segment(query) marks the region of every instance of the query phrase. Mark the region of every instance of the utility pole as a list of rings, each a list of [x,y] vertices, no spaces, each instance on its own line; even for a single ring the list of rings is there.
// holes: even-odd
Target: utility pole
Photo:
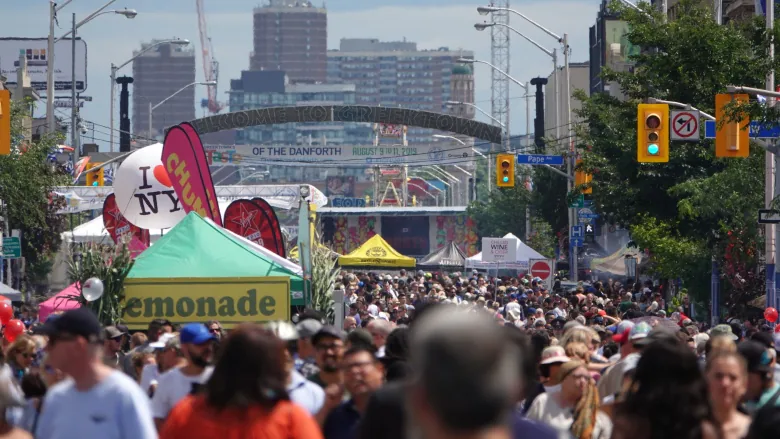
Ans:
[[[71,61],[72,65],[71,72],[72,77],[71,80],[71,145],[74,149],[74,164],[78,162],[81,154],[77,139],[78,124],[77,121],[78,101],[76,91],[76,78],[75,74],[76,70],[76,34],[77,30],[76,23],[76,14],[73,12],[72,17],[71,45],[72,57]]]
[[[777,227],[773,224],[765,224],[765,239],[766,281],[766,287],[767,307],[776,305],[776,284],[777,238]],[[776,174],[778,170],[775,164],[775,158],[773,154],[768,151],[765,154],[765,207],[770,208],[774,200],[775,194],[775,185],[778,177]],[[766,16],[766,26],[771,36],[774,26],[774,0],[766,0],[766,9],[764,12]],[[775,73],[772,69],[767,76],[766,81],[766,90],[775,91]],[[769,51],[768,55],[770,60],[774,60],[775,54],[775,42],[771,41],[769,47]],[[768,106],[773,107],[776,101],[775,97],[768,97]]]

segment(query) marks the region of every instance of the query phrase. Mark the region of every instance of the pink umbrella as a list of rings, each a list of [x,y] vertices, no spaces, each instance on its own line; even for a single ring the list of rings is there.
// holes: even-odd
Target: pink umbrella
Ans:
[[[80,304],[75,298],[81,296],[78,283],[74,283],[52,297],[39,304],[39,321],[44,322],[51,315],[58,312],[62,312],[71,309],[79,308]]]

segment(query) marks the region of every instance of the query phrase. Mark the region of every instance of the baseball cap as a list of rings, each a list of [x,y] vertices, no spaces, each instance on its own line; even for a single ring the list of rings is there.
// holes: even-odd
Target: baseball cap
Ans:
[[[733,333],[730,325],[726,324],[720,324],[713,327],[710,331],[710,336],[713,338],[719,336],[726,336],[730,337],[734,341],[738,340],[738,337]]]
[[[633,342],[634,341],[644,338],[648,336],[652,329],[648,323],[644,322],[640,322],[632,328],[629,334],[629,340]]]
[[[305,339],[308,338],[312,338],[323,326],[321,322],[317,320],[313,319],[307,319],[300,322],[296,325],[296,329],[300,337]]]
[[[540,364],[545,365],[557,363],[565,363],[570,361],[570,357],[566,356],[564,348],[560,346],[550,346],[543,350]]]
[[[176,337],[176,334],[172,333],[163,333],[158,339],[158,341],[150,343],[149,346],[150,349],[164,349],[168,341]]]
[[[181,329],[179,337],[182,344],[192,344],[199,345],[216,339],[215,335],[211,333],[205,325],[201,323],[192,323],[186,325]]]
[[[747,363],[749,373],[766,373],[770,371],[772,359],[766,347],[759,342],[751,340],[740,342],[737,347],[738,351],[745,359]]]
[[[661,328],[657,328],[652,330],[644,337],[640,338],[633,342],[634,346],[646,346],[654,342],[659,341],[670,343],[677,343],[678,339],[675,332],[667,329]]]
[[[93,311],[85,307],[66,311],[54,319],[48,319],[42,329],[42,333],[51,337],[56,337],[65,334],[80,336],[93,341],[101,341],[104,334],[102,326]]]
[[[126,333],[126,332],[122,331],[115,326],[107,326],[104,330],[106,340],[107,339],[114,339],[120,337]]]
[[[340,340],[344,340],[344,333],[340,330],[335,327],[330,325],[326,325],[321,328],[312,338],[312,344],[316,345],[321,338],[329,337],[336,338]]]

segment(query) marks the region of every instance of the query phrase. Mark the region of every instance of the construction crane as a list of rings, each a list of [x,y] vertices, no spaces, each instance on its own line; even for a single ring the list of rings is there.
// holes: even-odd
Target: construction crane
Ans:
[[[213,48],[211,38],[208,37],[206,18],[203,5],[203,0],[196,0],[196,4],[201,47],[204,73],[204,81],[214,81],[216,85],[207,87],[208,93],[208,98],[201,101],[201,108],[207,108],[210,114],[217,114],[224,108],[224,104],[217,100],[217,87],[219,72],[219,63],[213,56]]]

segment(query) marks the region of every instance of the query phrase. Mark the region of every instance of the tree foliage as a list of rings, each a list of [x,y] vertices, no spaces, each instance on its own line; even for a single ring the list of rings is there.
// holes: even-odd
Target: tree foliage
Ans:
[[[22,255],[26,261],[26,274],[28,286],[37,287],[44,283],[53,263],[53,259],[61,244],[60,234],[65,230],[66,220],[64,216],[55,214],[61,207],[61,201],[52,200],[50,195],[53,187],[66,182],[64,170],[48,160],[48,156],[61,139],[59,134],[44,135],[38,142],[23,142],[23,120],[31,114],[30,104],[16,102],[12,105],[11,121],[12,151],[10,155],[0,156],[0,199],[6,202],[9,228],[22,230]]]
[[[68,274],[70,281],[79,285],[79,292],[81,292],[81,287],[89,278],[96,278],[102,280],[104,287],[103,295],[96,301],[88,302],[81,294],[68,298],[78,302],[83,306],[89,307],[95,312],[102,324],[111,325],[121,322],[123,310],[124,294],[124,280],[132,267],[133,261],[126,244],[115,245],[91,244],[79,245],[76,250],[69,254],[68,263]]]
[[[630,25],[629,41],[644,50],[632,60],[636,64],[632,72],[601,71],[602,80],[622,90],[625,100],[608,95],[578,96],[584,101],[580,115],[585,122],[577,129],[583,153],[582,169],[593,173],[593,197],[596,208],[608,222],[628,228],[639,247],[650,250],[653,274],[663,278],[682,278],[695,297],[707,292],[712,257],[723,263],[728,233],[736,235],[746,248],[755,248],[761,244],[754,218],[763,201],[763,150],[753,146],[749,159],[716,159],[712,141],[688,142],[670,142],[670,163],[650,164],[638,163],[636,158],[637,126],[637,105],[649,97],[685,103],[713,114],[715,93],[725,92],[728,84],[760,86],[771,68],[778,68],[766,56],[769,39],[760,20],[739,24],[717,25],[709,8],[696,1],[684,0],[677,4],[677,19],[667,22],[649,5],[640,3],[641,12],[626,8],[616,1],[610,6]],[[726,294],[731,290],[732,282],[725,282]]]
[[[521,182],[522,178],[518,176],[514,187],[508,188],[495,188],[487,195],[487,201],[479,201],[471,204],[467,210],[467,215],[475,221],[477,228],[477,234],[482,237],[499,237],[511,233],[521,238],[525,236],[526,226],[526,208],[530,203],[531,197],[530,193]]]

